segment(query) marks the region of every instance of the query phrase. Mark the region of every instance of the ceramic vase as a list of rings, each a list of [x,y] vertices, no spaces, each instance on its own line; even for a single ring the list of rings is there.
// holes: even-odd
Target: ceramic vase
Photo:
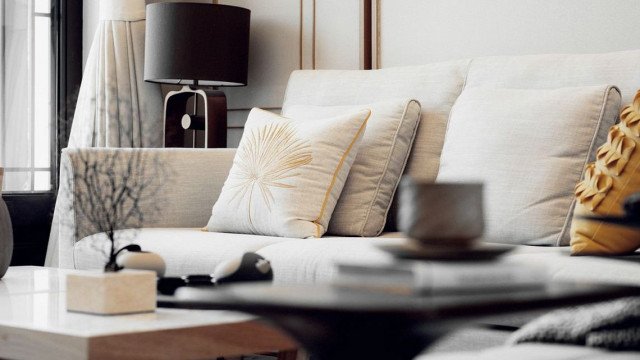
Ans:
[[[478,183],[436,183],[420,182],[406,176],[401,180],[399,201],[400,205],[399,219],[399,229],[409,237],[425,245],[465,247],[471,246],[473,242],[483,234],[484,228],[483,197],[483,185]]]
[[[13,251],[13,237],[12,226],[9,213],[6,204],[0,195],[0,279],[4,276],[10,264]]]

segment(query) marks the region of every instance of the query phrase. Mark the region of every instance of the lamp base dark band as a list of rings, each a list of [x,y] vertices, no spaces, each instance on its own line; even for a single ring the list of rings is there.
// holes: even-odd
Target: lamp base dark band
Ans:
[[[216,90],[209,90],[195,89],[185,85],[181,90],[169,92],[165,99],[164,144],[165,147],[184,147],[188,148],[195,147],[195,141],[187,141],[187,129],[184,128],[182,122],[184,115],[190,113],[187,107],[189,99],[195,96],[199,104],[204,104],[205,113],[202,117],[204,120],[204,148],[223,148],[227,146],[227,109],[226,96],[222,91]],[[199,129],[203,126],[195,126]],[[188,131],[199,131],[197,129]]]

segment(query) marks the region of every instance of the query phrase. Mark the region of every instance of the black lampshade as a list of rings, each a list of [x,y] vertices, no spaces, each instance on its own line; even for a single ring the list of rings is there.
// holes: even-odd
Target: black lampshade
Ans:
[[[190,85],[196,82],[200,85],[215,86],[242,86],[247,84],[248,55],[249,49],[250,10],[233,6],[196,3],[155,3],[147,6],[146,25],[144,78],[148,82]]]

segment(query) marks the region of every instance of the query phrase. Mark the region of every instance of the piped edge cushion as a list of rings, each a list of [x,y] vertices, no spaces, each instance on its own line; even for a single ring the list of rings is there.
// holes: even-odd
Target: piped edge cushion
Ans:
[[[212,209],[212,214],[206,229],[213,232],[226,232],[299,238],[320,237],[325,233],[332,214],[359,148],[371,111],[366,109],[348,113],[319,121],[297,121],[263,110],[255,108],[250,112],[232,167],[218,199]]]
[[[391,99],[386,101],[373,103],[362,106],[329,106],[295,105],[288,107],[283,115],[295,119],[314,121],[350,111],[366,108],[371,109],[371,115],[358,152],[329,224],[328,233],[334,235],[376,237],[383,231],[391,203],[408,159],[417,131],[420,120],[421,107],[419,101],[408,99]]]
[[[615,123],[620,107],[620,94],[617,87],[606,85],[547,89],[503,89],[476,87],[464,90],[452,109],[446,135],[437,182],[482,182],[485,186],[485,241],[501,243],[557,246],[569,244],[569,232],[574,203],[573,188],[582,177],[585,164],[594,159],[597,146],[605,141],[608,129]]]

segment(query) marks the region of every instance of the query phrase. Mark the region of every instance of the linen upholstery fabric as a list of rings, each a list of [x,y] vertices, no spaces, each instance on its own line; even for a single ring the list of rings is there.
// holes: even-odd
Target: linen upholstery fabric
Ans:
[[[456,99],[462,90],[470,60],[458,60],[417,66],[411,66],[373,70],[300,70],[292,72],[288,83],[283,106],[283,113],[287,113],[290,106],[299,105],[333,106],[346,105],[362,105],[399,98],[415,99],[421,103],[421,118],[412,150],[407,165],[406,172],[414,177],[427,181],[434,181],[437,174],[440,155],[444,139],[448,115]]]
[[[622,216],[624,213],[622,205],[625,198],[634,193],[640,191],[640,90],[632,104],[624,108],[621,114],[621,123],[610,128],[607,142],[598,149],[596,162],[587,165],[584,178],[575,188],[577,203],[571,230],[571,249],[573,255],[591,255],[624,254],[635,250],[640,247],[640,230],[633,228],[580,219],[582,215]]]
[[[317,121],[296,121],[259,109],[253,109],[249,114],[233,165],[220,195],[212,210],[212,214],[207,226],[208,231],[230,232],[302,238],[311,237],[321,237],[326,231],[330,219],[358,150],[371,111],[366,109]]]
[[[163,148],[161,149],[139,149],[147,155],[141,157],[142,161],[159,161],[166,168],[168,177],[162,180],[165,185],[163,189],[158,195],[158,201],[163,209],[152,219],[147,218],[144,227],[201,227],[209,218],[209,212],[220,192],[231,167],[236,149],[193,149]],[[64,149],[61,156],[60,175],[60,186],[55,210],[61,215],[54,219],[45,264],[52,267],[73,268],[73,250],[75,242],[93,234],[82,232],[89,227],[83,224],[89,220],[78,208],[75,202],[75,191],[81,186],[75,183],[73,174],[84,171],[84,163],[79,160],[79,149]],[[111,156],[113,152],[127,152],[131,149],[103,148],[87,148],[82,151],[98,160]],[[143,215],[159,204],[141,204]],[[115,177],[123,176],[126,170],[122,168],[114,168]]]
[[[143,250],[153,252],[161,256],[167,265],[166,276],[179,276],[193,274],[208,274],[213,273],[217,265],[230,259],[239,258],[246,252],[254,252],[266,246],[280,242],[293,240],[291,238],[256,236],[241,234],[215,233],[203,231],[199,228],[145,228],[140,230],[129,229],[117,231],[118,248],[133,243],[140,245]],[[76,243],[73,250],[75,269],[102,269],[107,260],[106,258],[109,242],[104,232],[85,237]]]
[[[390,100],[366,105],[371,111],[371,116],[357,154],[329,224],[328,233],[337,235],[354,236],[377,236],[383,231],[390,206],[408,157],[420,119],[420,104],[414,100]],[[330,106],[294,105],[287,108],[283,115],[295,119],[305,119],[313,121],[347,112],[355,108],[351,106]]]
[[[603,84],[612,84],[620,89],[623,104],[631,103],[640,82],[640,50],[633,50],[594,54],[552,54],[517,56],[502,56],[474,58],[471,62],[466,82],[465,88],[482,87],[536,89],[549,89],[567,87],[595,86]]]
[[[336,279],[337,274],[335,265],[336,261],[364,262],[389,261],[393,259],[392,255],[378,248],[382,244],[399,244],[407,240],[399,233],[383,233],[383,236],[372,238],[324,237],[321,242],[314,239],[299,239],[271,244],[260,249],[258,253],[271,261],[274,271],[274,282],[281,284],[308,284],[329,282]],[[517,245],[514,250],[503,256],[499,261],[507,261],[545,269],[553,281],[565,281],[596,282],[635,286],[640,284],[640,251],[625,260],[601,257],[571,257],[569,247],[549,247],[522,245]]]
[[[594,158],[597,144],[606,137],[606,130],[615,123],[620,101],[619,91],[614,87],[603,85],[587,87],[525,90],[519,89],[469,88],[463,92],[452,110],[442,155],[438,182],[482,181],[485,185],[485,237],[488,241],[521,244],[558,245],[569,242],[569,229],[573,204],[573,188],[582,175],[585,163]]]
[[[407,240],[399,233],[385,233],[375,238],[363,238],[326,236],[320,241],[312,238],[303,239],[224,233],[206,232],[194,227],[190,228],[159,227],[138,230],[125,230],[116,232],[123,244],[130,242],[140,244],[143,249],[160,254],[166,261],[170,274],[211,273],[219,263],[253,250],[271,261],[274,271],[274,282],[280,284],[302,284],[325,283],[337,279],[335,261],[389,262],[393,256],[375,246],[385,244],[400,244]],[[546,268],[553,281],[586,281],[636,286],[640,284],[640,252],[623,260],[603,257],[571,257],[569,247],[547,247],[520,245],[500,260]],[[70,249],[70,257],[78,269],[98,269],[104,267],[105,234],[93,234],[77,241]]]

